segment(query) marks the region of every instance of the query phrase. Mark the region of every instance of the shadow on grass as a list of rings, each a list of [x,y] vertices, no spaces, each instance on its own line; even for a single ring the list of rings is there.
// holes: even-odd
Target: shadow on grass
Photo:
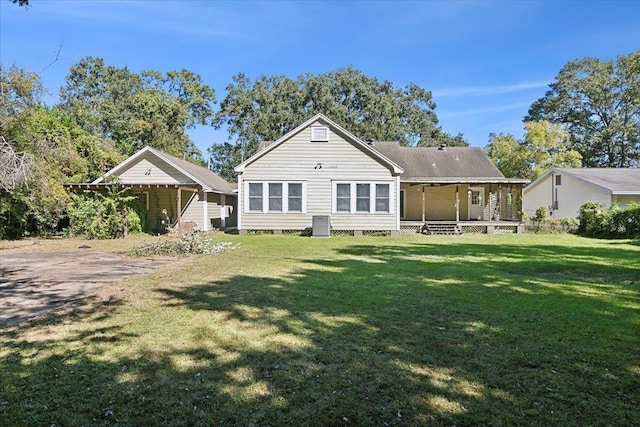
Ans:
[[[14,329],[12,348],[3,350],[0,415],[10,425],[26,424],[227,425],[631,425],[639,423],[638,311],[640,267],[624,248],[577,248],[549,245],[528,246],[453,243],[448,245],[412,244],[343,245],[329,257],[291,257],[299,267],[288,276],[277,278],[240,275],[183,286],[164,286],[156,292],[165,312],[176,312],[174,328],[181,328],[182,339],[167,346],[133,347],[142,337],[123,324],[95,326],[68,333],[63,340],[32,341]],[[22,364],[22,357],[54,347],[64,348],[64,352]],[[89,313],[116,322],[108,310]],[[31,399],[21,403],[13,398],[27,394]],[[90,352],[81,344],[91,342]],[[162,326],[152,333],[161,334]]]

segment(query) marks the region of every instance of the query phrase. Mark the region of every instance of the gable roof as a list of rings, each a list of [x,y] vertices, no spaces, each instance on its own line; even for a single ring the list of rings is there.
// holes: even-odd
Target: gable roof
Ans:
[[[400,165],[405,170],[401,175],[401,180],[405,182],[436,183],[457,183],[462,182],[475,183],[526,183],[530,180],[513,178],[506,178],[490,160],[481,148],[475,147],[416,147],[402,146],[397,142],[372,142],[373,148]]]
[[[525,188],[525,192],[536,186],[552,173],[559,174],[565,174],[587,183],[594,185],[606,190],[612,194],[640,194],[640,169],[636,168],[552,168],[535,181]]]
[[[146,153],[150,153],[167,164],[175,168],[192,180],[194,184],[199,184],[205,192],[213,192],[223,194],[234,194],[233,187],[225,180],[218,175],[208,169],[150,147],[146,146],[110,170],[103,176],[92,182],[92,184],[97,184],[105,181],[106,178],[112,175],[116,175],[125,168],[133,164]]]
[[[246,167],[257,160],[278,147],[283,143],[312,124],[318,121],[324,122],[327,125],[336,133],[340,134],[345,140],[359,148],[365,153],[373,158],[383,165],[389,168],[393,174],[399,174],[403,172],[402,168],[383,154],[374,149],[364,142],[322,114],[317,114],[312,117],[294,129],[272,143],[265,143],[261,144],[262,149],[236,167],[234,172],[242,173]]]

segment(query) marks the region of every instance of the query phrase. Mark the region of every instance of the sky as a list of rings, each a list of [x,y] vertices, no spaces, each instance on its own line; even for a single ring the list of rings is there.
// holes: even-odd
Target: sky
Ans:
[[[564,65],[573,60],[591,57],[608,60],[640,50],[640,0],[608,1],[250,1],[163,0],[111,1],[83,0],[31,0],[29,8],[20,7],[7,0],[0,0],[0,61],[5,68],[15,65],[26,70],[40,72],[43,84],[50,92],[44,102],[54,106],[69,69],[85,56],[102,57],[107,65],[128,68],[135,73],[144,70],[169,71],[187,69],[199,74],[204,83],[215,89],[218,102],[223,100],[233,75],[242,72],[254,79],[261,75],[286,75],[292,78],[308,73],[318,74],[350,66],[381,81],[387,80],[400,88],[412,83],[432,92],[440,125],[445,132],[455,135],[460,131],[472,146],[484,147],[489,141],[489,133],[512,134],[518,138],[523,136],[523,119],[532,103],[543,96]],[[200,127],[188,133],[203,154],[214,143],[235,140],[223,129]]]

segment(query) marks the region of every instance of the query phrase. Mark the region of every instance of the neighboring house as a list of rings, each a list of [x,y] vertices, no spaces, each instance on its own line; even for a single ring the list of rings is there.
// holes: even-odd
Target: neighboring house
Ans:
[[[525,198],[524,209],[527,215],[534,218],[537,208],[546,207],[553,217],[576,217],[579,213],[579,207],[588,202],[599,202],[607,206],[617,203],[622,207],[627,207],[631,201],[640,202],[640,169],[632,168],[553,168],[524,189]]]
[[[298,233],[308,229],[316,230],[316,225],[326,221],[334,233],[357,235],[385,232],[394,235],[401,231],[414,232],[462,232],[466,221],[477,230],[492,232],[506,226],[508,231],[520,231],[521,189],[528,180],[506,179],[491,163],[487,156],[478,148],[432,148],[402,147],[395,143],[365,143],[323,115],[319,113],[273,143],[261,145],[261,150],[238,166],[238,228],[241,233],[269,231],[278,234],[284,232]]]
[[[232,185],[208,169],[147,146],[117,165],[103,176],[89,184],[74,184],[69,187],[82,190],[102,190],[116,179],[138,197],[147,210],[147,228],[157,232],[169,225],[181,231],[221,229],[236,226],[236,195]]]

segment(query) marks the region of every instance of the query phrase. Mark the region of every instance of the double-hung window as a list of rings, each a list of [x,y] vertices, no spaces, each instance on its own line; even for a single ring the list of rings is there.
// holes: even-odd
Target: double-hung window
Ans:
[[[263,183],[248,183],[248,211],[263,211]]]
[[[245,182],[244,188],[245,194],[245,212],[249,213],[258,212],[270,212],[274,213],[285,212],[304,212],[306,203],[305,188],[304,183],[298,182]]]
[[[288,200],[287,198],[288,210],[290,212],[302,212],[303,202],[302,183],[287,183],[288,195]]]
[[[351,184],[347,183],[338,183],[336,186],[336,212],[351,212]]]
[[[356,212],[369,212],[371,204],[371,193],[370,189],[371,185],[368,183],[364,184],[360,183],[356,183]]]
[[[389,184],[375,184],[376,189],[375,210],[377,212],[390,212],[390,188]]]
[[[333,212],[369,213],[384,212],[389,213],[391,204],[391,184],[387,183],[365,182],[335,182],[333,189]]]
[[[281,183],[269,183],[269,212],[282,212],[283,208],[282,188],[283,184]]]

